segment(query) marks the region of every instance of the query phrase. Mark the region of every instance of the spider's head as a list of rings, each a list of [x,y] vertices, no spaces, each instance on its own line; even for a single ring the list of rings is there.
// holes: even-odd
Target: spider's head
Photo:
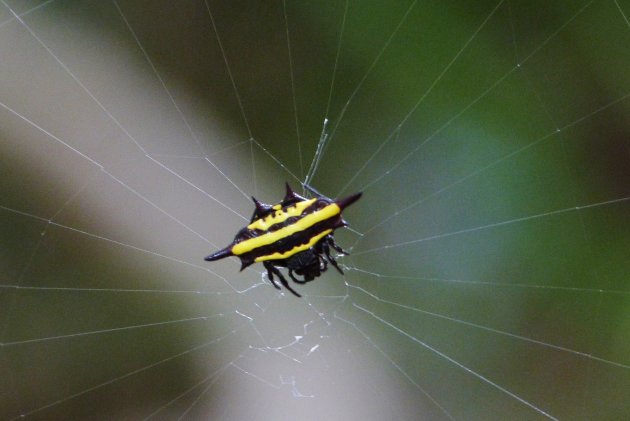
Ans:
[[[297,254],[291,257],[288,263],[288,267],[294,270],[296,274],[303,277],[305,282],[311,281],[321,275],[321,269],[319,259],[312,249]]]
[[[295,271],[296,274],[303,277],[306,282],[314,280],[317,277],[321,275],[320,265],[317,261],[313,263],[296,270]]]

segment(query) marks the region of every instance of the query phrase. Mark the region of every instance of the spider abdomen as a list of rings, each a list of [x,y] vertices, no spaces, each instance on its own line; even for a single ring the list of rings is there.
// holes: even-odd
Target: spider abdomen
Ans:
[[[287,186],[287,193],[282,202],[273,206],[264,204],[253,198],[256,209],[248,226],[240,230],[230,245],[204,258],[208,261],[218,260],[230,256],[237,256],[241,261],[241,270],[256,262],[263,262],[269,271],[272,280],[270,265],[286,267],[291,263],[291,268],[298,273],[302,259],[298,257],[289,261],[295,254],[309,252],[316,257],[316,268],[319,268],[319,259],[324,250],[328,259],[332,258],[328,251],[328,242],[337,250],[331,235],[335,229],[347,225],[341,215],[342,210],[360,198],[361,192],[343,199],[334,201],[324,197],[306,199],[296,194]],[[308,281],[320,275],[320,270],[308,266]],[[276,269],[277,273],[284,285],[296,295],[300,296],[289,287]],[[326,241],[326,248],[320,245]],[[290,272],[292,279],[298,282]],[[309,265],[313,265],[312,258]]]

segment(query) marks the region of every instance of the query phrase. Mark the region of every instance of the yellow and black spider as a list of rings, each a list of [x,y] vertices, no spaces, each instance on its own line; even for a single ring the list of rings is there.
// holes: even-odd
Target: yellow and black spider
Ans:
[[[313,280],[327,270],[328,261],[343,275],[343,272],[330,252],[331,247],[339,253],[347,255],[345,251],[334,242],[333,233],[335,229],[348,225],[342,218],[341,211],[361,197],[362,193],[357,193],[340,200],[333,200],[325,197],[311,189],[318,197],[307,199],[295,193],[287,183],[285,196],[281,203],[271,206],[252,198],[256,206],[250,224],[239,231],[230,245],[206,257],[205,261],[213,261],[236,255],[241,261],[241,270],[256,262],[263,262],[271,282],[276,289],[282,289],[273,279],[276,274],[283,286],[296,296],[301,297],[288,283],[277,267],[287,267],[290,278],[296,283],[303,284]],[[293,272],[302,278],[296,278]]]

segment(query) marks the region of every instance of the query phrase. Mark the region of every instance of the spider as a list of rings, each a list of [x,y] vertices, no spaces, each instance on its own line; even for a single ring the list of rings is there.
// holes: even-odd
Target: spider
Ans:
[[[274,279],[275,274],[283,286],[295,296],[302,297],[289,284],[287,280],[278,268],[283,267],[288,269],[289,276],[295,283],[304,284],[313,280],[327,270],[329,262],[339,273],[344,274],[331,253],[331,248],[343,255],[349,254],[335,243],[333,235],[334,230],[349,225],[341,216],[342,210],[359,199],[363,193],[357,193],[340,200],[332,200],[309,188],[317,197],[307,199],[295,193],[287,182],[285,198],[281,202],[272,206],[261,202],[252,197],[255,207],[250,223],[239,231],[230,245],[206,257],[205,261],[213,261],[236,255],[241,261],[241,271],[255,262],[262,262],[267,271],[268,277],[273,286],[280,290],[280,286]]]

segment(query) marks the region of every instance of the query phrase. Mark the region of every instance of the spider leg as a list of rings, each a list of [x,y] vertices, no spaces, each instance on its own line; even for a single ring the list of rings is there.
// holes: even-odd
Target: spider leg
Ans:
[[[282,276],[281,275],[277,269],[270,263],[266,261],[262,263],[264,264],[264,266],[267,270],[268,277],[273,286],[280,291],[281,287],[275,282],[273,274],[275,273],[280,277]]]
[[[277,268],[271,263],[265,260],[263,263],[268,272],[270,280],[276,289],[282,289],[275,282],[273,279],[273,274],[277,275],[282,285],[294,295],[301,298],[301,295],[291,288],[286,279],[282,274],[278,268]]]
[[[339,273],[343,275],[344,273],[337,263],[335,258],[330,254],[330,250],[329,243],[333,246],[334,249],[338,251],[341,250],[343,253],[343,250],[335,244],[331,241],[323,243],[323,250],[329,262],[336,268]]]
[[[327,242],[332,248],[338,252],[343,255],[349,255],[349,253],[344,250],[333,241],[335,240],[331,237],[332,238],[329,238]]]
[[[305,284],[307,281],[303,279],[301,280],[297,278],[293,275],[293,270],[291,269],[289,269],[289,275],[293,281],[299,284]]]
[[[328,263],[326,259],[320,255],[318,255],[318,259],[320,263],[320,272],[325,272],[327,269],[327,263]]]
[[[289,274],[292,280],[297,283],[300,284],[305,284],[308,282],[312,281],[314,278],[309,280],[305,279],[306,278],[300,279],[296,278],[293,274],[293,270],[291,268],[289,271]],[[315,277],[319,276],[321,274],[317,274]]]

